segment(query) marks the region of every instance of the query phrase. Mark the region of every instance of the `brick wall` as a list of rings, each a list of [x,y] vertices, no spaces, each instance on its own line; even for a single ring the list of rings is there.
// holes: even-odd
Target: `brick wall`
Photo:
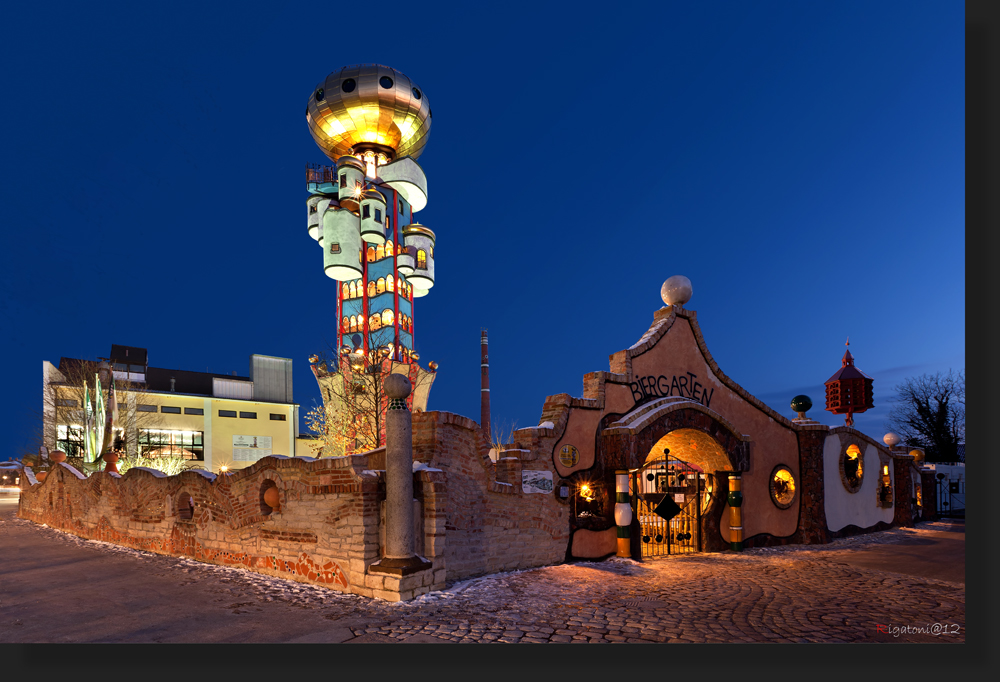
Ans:
[[[122,476],[100,472],[85,478],[66,464],[56,465],[42,483],[31,483],[31,476],[23,477],[18,516],[84,537],[157,553],[188,557],[215,564],[241,566],[258,572],[326,586],[341,591],[395,600],[401,598],[372,583],[366,569],[379,558],[379,503],[385,492],[381,472],[365,472],[370,464],[362,454],[344,458],[265,458],[242,470],[222,476],[190,471],[172,477],[148,470],[132,469]],[[426,555],[436,566],[423,592],[444,583],[442,548],[432,544]],[[279,505],[272,509],[263,504],[263,489],[272,485],[279,489]],[[434,488],[433,476],[415,476],[415,489]],[[439,532],[433,517],[425,526],[432,535]],[[193,500],[193,512],[185,501]]]
[[[413,414],[414,458],[440,470],[447,485],[446,495],[434,490],[424,491],[425,518],[433,503],[433,513],[444,520],[445,561],[449,582],[479,575],[558,563],[564,559],[569,540],[567,507],[556,501],[554,494],[523,493],[521,489],[521,470],[553,471],[551,452],[555,439],[552,429],[522,429],[514,433],[515,457],[508,450],[496,465],[488,458],[489,445],[475,421],[445,411]],[[444,539],[439,535],[432,538],[435,543]]]
[[[407,599],[466,577],[562,562],[569,541],[567,508],[556,501],[553,494],[522,493],[521,471],[533,469],[552,471],[551,452],[555,440],[552,429],[525,429],[515,432],[511,449],[497,465],[488,458],[489,445],[475,421],[443,411],[413,414],[414,460],[425,465],[414,472],[416,551],[434,565],[431,571],[403,578],[369,573],[369,566],[381,557],[384,531],[380,510],[385,496],[384,449],[342,458],[265,458],[244,469],[222,476],[190,471],[174,476],[133,468],[123,476],[101,472],[86,478],[65,464],[54,467],[42,484],[23,476],[19,516],[85,537],[163,554],[186,556],[210,563],[241,566],[254,571],[327,586],[337,590],[390,600]],[[265,488],[277,487],[280,501],[274,510],[263,502]]]

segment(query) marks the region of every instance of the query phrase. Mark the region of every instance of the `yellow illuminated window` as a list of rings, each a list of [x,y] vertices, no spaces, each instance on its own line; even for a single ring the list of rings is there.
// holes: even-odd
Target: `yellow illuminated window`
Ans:
[[[386,278],[386,291],[393,292],[394,290],[394,282],[393,277],[390,273]]]
[[[354,282],[350,282],[349,285],[345,283],[344,287],[345,291],[345,298],[350,298],[352,299],[356,297],[356,286]]]
[[[384,278],[379,278],[376,283],[376,293],[379,294],[384,293],[386,289],[386,284]]]
[[[376,249],[376,260],[382,260],[385,256],[385,251],[383,245],[378,245]]]
[[[375,255],[375,251],[374,247],[368,247],[367,252],[367,262],[374,262],[376,258]]]
[[[427,265],[427,259],[426,252],[421,249],[417,251],[417,268],[422,269],[426,269]]]
[[[345,299],[349,298],[349,287],[348,283],[344,282],[342,286],[342,297]]]
[[[394,315],[392,309],[386,309],[382,311],[381,321],[383,326],[393,326],[393,321]]]
[[[370,317],[369,322],[369,330],[375,331],[381,328],[381,320],[380,315],[376,313]]]
[[[387,257],[392,257],[394,253],[393,249],[394,249],[393,243],[391,239],[386,241],[385,246],[385,253]]]
[[[343,331],[345,332],[349,332],[350,330],[350,324],[349,319],[346,315],[343,319],[342,323]]]
[[[368,282],[367,292],[369,297],[374,297],[376,294],[376,283],[372,281]]]
[[[356,281],[356,290],[355,297],[362,297],[364,289],[363,285],[363,281],[364,280],[360,279]]]
[[[350,318],[350,332],[354,332],[358,331],[357,326],[357,322],[356,317],[352,315]]]
[[[359,332],[363,332],[364,330],[364,320],[363,316],[359,315],[357,319],[357,331]]]

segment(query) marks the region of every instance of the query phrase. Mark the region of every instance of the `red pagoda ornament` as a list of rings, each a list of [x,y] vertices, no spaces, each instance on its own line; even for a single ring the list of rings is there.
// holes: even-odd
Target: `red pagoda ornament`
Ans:
[[[873,379],[859,370],[854,365],[854,359],[848,348],[843,358],[841,369],[825,382],[826,392],[826,410],[836,414],[846,414],[846,426],[854,426],[853,414],[863,412],[873,407]],[[849,339],[845,345],[849,345]]]

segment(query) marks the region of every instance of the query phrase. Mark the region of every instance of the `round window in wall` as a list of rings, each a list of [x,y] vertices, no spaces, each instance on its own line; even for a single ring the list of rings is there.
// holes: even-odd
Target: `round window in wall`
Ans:
[[[574,445],[567,444],[562,447],[558,455],[560,463],[565,467],[570,468],[575,466],[579,462],[580,458],[578,449]]]
[[[792,504],[794,500],[796,491],[796,486],[793,474],[786,465],[779,465],[773,470],[770,481],[770,491],[771,499],[778,508],[783,509],[788,509]]]
[[[343,92],[349,93],[354,91],[356,87],[356,82],[353,78],[348,78],[343,81],[341,87]]]
[[[842,456],[840,462],[840,470],[842,477],[842,481],[846,489],[852,493],[856,493],[861,487],[864,474],[863,456],[858,445],[852,444],[847,447]]]
[[[393,81],[390,77],[386,76],[382,76],[379,81],[380,85],[385,89],[390,89],[393,85]]]

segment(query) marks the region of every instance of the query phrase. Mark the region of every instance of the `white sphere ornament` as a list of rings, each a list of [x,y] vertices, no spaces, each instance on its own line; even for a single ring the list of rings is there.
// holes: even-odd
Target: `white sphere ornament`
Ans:
[[[663,284],[661,288],[661,297],[665,304],[669,306],[677,305],[682,306],[689,301],[692,295],[692,286],[691,282],[686,276],[676,275],[667,279]]]
[[[884,435],[883,440],[885,444],[889,447],[893,447],[899,443],[901,439],[897,434],[891,432]]]

